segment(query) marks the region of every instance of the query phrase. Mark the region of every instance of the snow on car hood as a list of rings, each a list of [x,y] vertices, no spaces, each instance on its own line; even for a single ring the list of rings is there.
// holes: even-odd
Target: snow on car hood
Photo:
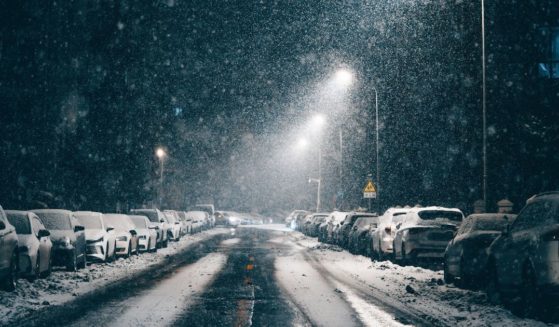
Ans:
[[[18,239],[18,246],[27,246],[29,249],[33,242],[33,241],[37,242],[36,239],[35,235],[29,234],[19,234],[17,235]]]
[[[85,236],[86,240],[97,240],[101,238],[105,235],[105,232],[103,230],[95,229],[86,229],[85,232]]]
[[[55,242],[60,241],[66,237],[70,239],[72,241],[76,239],[75,236],[74,232],[71,230],[49,230],[50,234],[51,234],[50,237],[53,242]]]

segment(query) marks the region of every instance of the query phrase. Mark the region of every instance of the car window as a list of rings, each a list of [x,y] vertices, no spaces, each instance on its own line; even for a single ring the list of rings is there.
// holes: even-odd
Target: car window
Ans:
[[[79,223],[84,226],[85,229],[103,229],[102,223],[100,215],[96,214],[75,214]]]
[[[460,235],[469,233],[471,231],[473,223],[473,219],[472,218],[468,218],[464,220],[457,232],[457,235]]]
[[[508,220],[496,218],[494,219],[476,219],[471,229],[472,233],[474,231],[502,231],[509,222]]]
[[[40,221],[35,215],[31,216],[31,222],[33,230],[34,235],[38,235],[38,233],[41,229],[45,229],[41,222]]]
[[[419,217],[423,220],[424,220],[447,219],[452,221],[456,221],[459,222],[462,220],[463,216],[460,212],[453,211],[439,210],[424,210],[417,213]]]
[[[39,216],[41,220],[47,229],[52,230],[72,230],[72,226],[71,224],[69,215],[65,213],[49,212],[36,212],[37,216]]]
[[[138,209],[134,209],[130,211],[132,212],[131,213],[139,215],[143,215],[147,217],[152,222],[159,222],[159,218],[156,210],[146,210]]]
[[[554,208],[553,202],[549,201],[538,201],[527,205],[521,212],[511,227],[511,231],[514,232],[532,228],[540,225],[544,225],[551,222],[557,222],[557,215],[553,212]]]
[[[8,220],[10,224],[14,226],[17,234],[31,234],[31,226],[28,218],[26,215],[22,215],[18,214],[14,215],[9,214],[8,216]]]

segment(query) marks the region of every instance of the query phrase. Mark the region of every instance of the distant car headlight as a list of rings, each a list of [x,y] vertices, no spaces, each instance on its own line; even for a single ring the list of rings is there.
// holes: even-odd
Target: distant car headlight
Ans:
[[[119,236],[115,239],[118,241],[127,241],[127,237],[125,236]]]

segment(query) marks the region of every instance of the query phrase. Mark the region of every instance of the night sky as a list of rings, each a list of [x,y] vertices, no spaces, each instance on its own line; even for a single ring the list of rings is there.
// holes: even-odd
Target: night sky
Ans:
[[[323,154],[323,202],[326,210],[336,206],[350,209],[364,204],[360,194],[368,173],[375,175],[374,88],[378,89],[380,120],[381,206],[438,204],[470,210],[473,202],[481,197],[481,43],[479,1],[347,1],[331,3],[322,1],[84,1],[55,1],[4,2],[0,6],[0,103],[2,130],[0,134],[1,172],[0,204],[5,208],[60,207],[120,212],[132,207],[157,205],[159,163],[153,152],[158,146],[166,149],[163,207],[181,209],[200,201],[211,201],[225,209],[268,211],[298,207],[313,208],[316,187],[306,181],[317,173],[316,144],[302,153],[294,153],[292,145],[300,135],[310,135],[306,123],[315,112],[325,114],[328,122],[321,134]],[[498,1],[488,1],[488,61],[489,205],[506,196],[521,207],[526,198],[538,192],[557,189],[559,181],[558,165],[559,89],[557,80],[537,76],[537,64],[546,58],[549,46],[536,37],[543,26],[559,26],[558,1]],[[356,80],[338,104],[325,86],[338,68],[351,69]],[[344,133],[342,176],[340,181],[338,129]]]

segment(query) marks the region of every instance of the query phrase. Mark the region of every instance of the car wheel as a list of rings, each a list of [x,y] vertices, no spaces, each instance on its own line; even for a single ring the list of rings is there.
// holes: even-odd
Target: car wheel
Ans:
[[[40,263],[41,261],[40,254],[41,253],[37,252],[36,264],[35,265],[33,272],[29,277],[28,279],[31,283],[40,277]]]
[[[52,250],[49,254],[49,260],[47,270],[41,273],[41,277],[44,278],[50,276],[50,275],[52,271]]]
[[[452,276],[450,272],[448,270],[448,260],[447,256],[444,257],[443,268],[443,278],[445,283],[448,284],[455,282],[454,276]]]
[[[11,256],[8,276],[6,276],[5,280],[1,283],[2,289],[3,289],[7,291],[15,291],[18,275],[18,267],[17,263],[18,259],[18,255],[16,251],[14,251]]]
[[[542,314],[544,305],[541,300],[541,293],[537,284],[536,275],[531,267],[527,267],[523,275],[523,280],[519,295],[521,300],[519,304],[515,313],[521,317],[530,318],[538,318]]]
[[[486,284],[486,292],[489,303],[496,305],[501,303],[499,287],[497,273],[496,265],[494,262],[490,261],[486,270],[486,276],[487,280],[485,284]]]
[[[67,264],[66,267],[67,271],[71,271],[73,272],[77,271],[77,255],[75,251],[75,249],[72,253],[70,260]]]
[[[78,266],[78,269],[82,269],[86,267],[87,263],[86,255],[86,251],[85,248],[82,254],[82,260],[81,258],[80,262]]]
[[[163,244],[163,248],[167,248],[168,246],[168,240],[165,240]]]
[[[403,242],[402,241],[401,250],[401,258],[400,263],[403,267],[404,266],[408,264],[408,261],[406,251],[405,243]]]

